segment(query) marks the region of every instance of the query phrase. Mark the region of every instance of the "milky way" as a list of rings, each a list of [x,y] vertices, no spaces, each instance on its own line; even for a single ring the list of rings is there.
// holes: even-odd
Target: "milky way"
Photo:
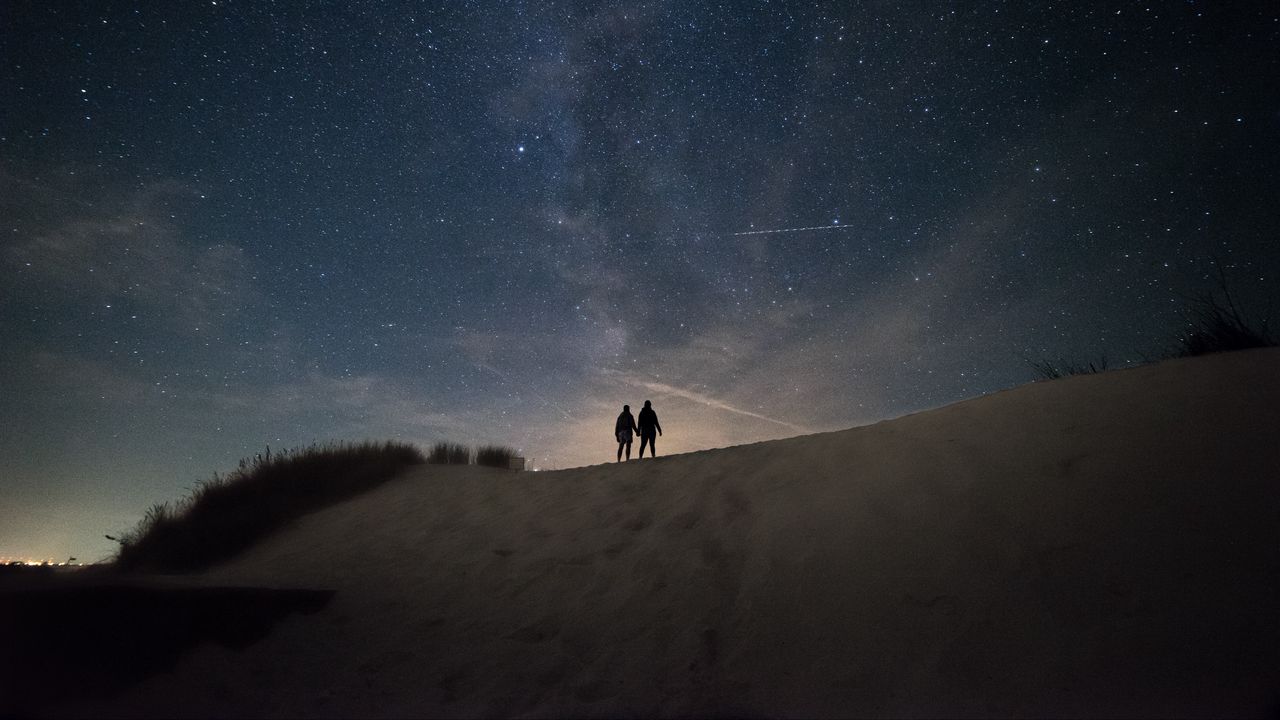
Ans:
[[[1113,367],[1157,356],[1174,340],[1184,295],[1208,288],[1218,261],[1247,303],[1265,309],[1277,264],[1277,5],[1273,3],[920,3],[569,3],[219,3],[6,3],[0,14],[0,326],[5,390],[0,394],[0,556],[100,557],[145,508],[263,448],[360,437],[510,443],[544,469],[610,461],[613,420],[622,405],[652,400],[666,431],[659,452],[678,452],[854,426],[1031,381],[1027,359],[1107,357]]]

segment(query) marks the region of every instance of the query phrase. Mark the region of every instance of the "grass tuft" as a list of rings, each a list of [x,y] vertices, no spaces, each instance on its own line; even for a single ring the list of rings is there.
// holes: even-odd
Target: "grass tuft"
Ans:
[[[1274,347],[1280,345],[1280,341],[1270,330],[1267,317],[1259,320],[1242,309],[1230,288],[1221,264],[1217,263],[1216,288],[1193,296],[1184,296],[1188,303],[1181,314],[1184,321],[1184,330],[1175,340],[1172,348],[1166,346],[1154,355],[1140,354],[1144,364],[1171,358],[1190,357],[1223,352]],[[1023,360],[1043,379],[1051,380],[1072,375],[1101,373],[1109,368],[1105,355],[1097,361],[1081,362],[1034,360],[1023,356]]]
[[[127,571],[190,572],[200,570],[232,557],[299,516],[356,495],[383,483],[410,465],[427,462],[420,450],[410,444],[366,442],[353,444],[337,443],[318,445],[272,454],[271,450],[240,461],[238,468],[225,476],[214,475],[212,479],[197,484],[188,497],[174,505],[162,503],[151,506],[135,528],[120,537],[115,567]]]
[[[475,458],[476,465],[504,468],[510,467],[510,461],[519,455],[514,449],[505,446],[493,445],[487,445],[479,448],[476,453]]]
[[[1046,360],[1038,361],[1027,359],[1025,360],[1041,378],[1050,380],[1073,375],[1094,374],[1105,371],[1108,367],[1107,357],[1103,356],[1096,361],[1080,362],[1061,361],[1055,362]]]
[[[1246,315],[1238,305],[1226,281],[1225,275],[1219,265],[1217,289],[1189,298],[1191,306],[1182,313],[1187,329],[1179,338],[1172,354],[1176,357],[1189,357],[1215,353],[1277,346],[1277,339],[1270,332],[1267,320],[1255,321]]]
[[[430,450],[427,456],[427,462],[433,464],[466,465],[471,463],[471,452],[469,447],[462,444],[447,442],[437,442]]]

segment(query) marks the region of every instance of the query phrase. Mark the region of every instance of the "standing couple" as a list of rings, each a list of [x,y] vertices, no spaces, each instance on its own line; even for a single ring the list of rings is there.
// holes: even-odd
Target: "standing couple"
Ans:
[[[662,430],[650,401],[646,400],[643,408],[640,412],[638,421],[632,416],[629,405],[625,405],[615,424],[615,436],[619,444],[617,456],[617,461],[622,461],[625,448],[626,459],[630,459],[631,448],[633,433],[638,433],[641,438],[640,453],[638,457],[642,458],[647,444],[651,453],[651,457],[656,457],[656,436],[662,435]]]

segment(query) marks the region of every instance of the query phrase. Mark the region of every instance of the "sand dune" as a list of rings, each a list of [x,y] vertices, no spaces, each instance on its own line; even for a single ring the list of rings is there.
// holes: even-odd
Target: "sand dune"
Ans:
[[[258,643],[238,651],[207,643],[187,653],[174,668],[131,687],[109,702],[64,705],[55,712],[93,714],[349,716],[742,715],[754,716],[943,715],[1260,715],[1280,709],[1280,442],[1280,350],[1221,355],[1039,383],[867,427],[658,459],[537,474],[426,466],[359,498],[308,516],[235,561],[187,581],[195,584],[334,590],[320,612],[288,616]]]

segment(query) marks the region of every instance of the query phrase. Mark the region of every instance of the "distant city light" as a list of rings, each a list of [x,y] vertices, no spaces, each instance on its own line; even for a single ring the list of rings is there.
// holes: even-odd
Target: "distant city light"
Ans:
[[[5,566],[12,567],[81,567],[88,564],[80,562],[74,558],[64,561],[56,561],[52,559],[44,559],[21,557],[16,557],[0,556],[0,568]]]

